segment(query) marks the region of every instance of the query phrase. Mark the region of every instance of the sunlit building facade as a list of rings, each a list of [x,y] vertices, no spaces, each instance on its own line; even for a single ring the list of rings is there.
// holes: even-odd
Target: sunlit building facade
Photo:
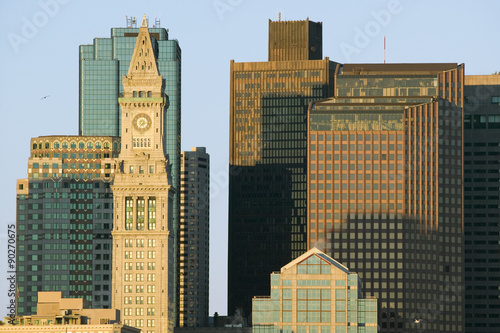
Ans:
[[[158,70],[156,63],[156,55],[153,51],[154,43],[148,31],[146,18],[144,17],[137,38],[128,73],[123,78],[124,96],[119,98],[122,117],[121,149],[118,157],[114,181],[111,187],[113,192],[112,269],[112,307],[121,311],[124,324],[138,328],[145,333],[172,333],[175,325],[175,253],[174,248],[175,232],[173,224],[174,198],[174,189],[172,185],[171,166],[163,148],[165,123],[167,119],[168,96],[164,93],[164,81]]]
[[[500,331],[500,177],[500,75],[466,75],[464,91],[465,98],[464,113],[464,220],[465,242],[465,320],[466,332],[480,332],[491,333]]]
[[[460,332],[464,330],[463,266],[462,133],[464,74],[463,65],[451,64],[344,64],[337,73],[335,97],[313,103],[309,111],[308,156],[308,246],[319,248],[357,272],[363,280],[366,293],[378,298],[380,306],[380,324],[382,332],[419,331]]]
[[[140,29],[137,26],[138,22],[135,17],[127,17],[127,28],[112,28],[110,37],[95,37],[90,45],[80,45],[79,50],[79,135],[105,135],[122,136],[121,119],[122,114],[119,103],[119,98],[124,96],[123,77],[127,75]],[[178,40],[169,38],[168,29],[160,27],[160,20],[155,18],[154,22],[147,20],[148,29],[151,39],[151,51],[154,55],[157,69],[163,80],[164,93],[168,98],[162,132],[164,136],[162,148],[171,166],[172,185],[175,189],[173,205],[173,228],[172,232],[177,233],[179,228],[179,216],[180,204],[178,194],[180,186],[181,122],[181,51]],[[139,92],[137,97],[142,98],[148,97]],[[178,258],[178,243],[174,247]],[[176,236],[173,242],[178,242]]]
[[[282,268],[280,272],[271,273],[271,295],[267,297],[256,297],[252,299],[253,333],[290,333],[294,332],[307,333],[336,333],[353,332],[374,333],[378,332],[377,323],[377,298],[365,298],[363,294],[363,286],[358,274],[350,272],[349,269],[316,248],[313,248]]]
[[[251,311],[251,300],[253,296],[267,293],[269,289],[269,274],[305,252],[307,243],[306,202],[306,158],[307,108],[310,102],[331,96],[333,92],[333,75],[337,64],[322,58],[322,23],[307,21],[269,21],[269,61],[237,63],[231,60],[230,117],[229,227],[228,268],[228,313],[233,314],[237,309],[247,316]]]
[[[97,333],[141,333],[140,329],[128,326],[121,323],[120,312],[113,309],[107,309],[99,308],[91,309],[87,308],[88,302],[80,298],[62,298],[62,292],[39,292],[37,297],[38,301],[36,308],[36,313],[29,315],[19,316],[14,319],[7,317],[6,324],[0,326],[0,332],[17,333],[25,333],[29,332],[38,333],[66,333],[70,332]]]
[[[17,308],[19,316],[35,314],[39,291],[61,291],[65,297],[77,297],[85,299],[92,308],[111,308],[111,258],[112,196],[110,185],[114,177],[115,161],[120,149],[120,137],[43,136],[31,139],[31,151],[28,163],[28,178],[17,180],[17,281],[18,289]]]
[[[100,135],[121,136],[121,114],[118,99],[124,92],[122,77],[127,74],[138,34],[140,29],[129,20],[127,28],[111,28],[111,38],[94,38],[93,43],[88,45],[80,45],[79,50],[80,55],[79,88],[79,135]],[[164,128],[165,141],[164,150],[169,156],[172,167],[172,174],[174,185],[177,184],[178,173],[180,166],[181,106],[181,51],[178,40],[169,38],[167,29],[159,27],[159,21],[156,21],[153,27],[148,28],[152,42],[152,50],[155,54],[159,73],[164,78],[165,93],[168,97],[168,106]]]

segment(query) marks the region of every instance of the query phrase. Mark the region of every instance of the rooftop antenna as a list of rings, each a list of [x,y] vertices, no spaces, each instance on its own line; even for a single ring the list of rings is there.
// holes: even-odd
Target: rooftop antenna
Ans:
[[[160,18],[155,17],[155,23],[153,27],[160,28]]]
[[[281,12],[279,12],[279,21],[281,21]]]
[[[136,17],[131,16],[130,19],[126,14],[126,27],[129,28],[136,28],[137,26]]]
[[[384,65],[386,62],[386,36],[384,36]]]

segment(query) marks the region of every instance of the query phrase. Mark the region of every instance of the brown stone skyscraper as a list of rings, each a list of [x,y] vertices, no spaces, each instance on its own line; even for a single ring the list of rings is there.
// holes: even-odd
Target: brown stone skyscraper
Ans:
[[[113,248],[112,301],[113,307],[121,310],[123,323],[140,328],[143,332],[152,333],[173,332],[174,320],[174,235],[172,224],[173,202],[173,192],[169,163],[163,148],[163,135],[166,110],[168,99],[164,92],[163,78],[158,73],[155,56],[145,18],[144,17],[139,33],[127,76],[123,78],[124,97],[119,98],[122,115],[121,151],[117,161],[117,169],[112,189],[114,197],[113,218]]]
[[[250,313],[252,296],[265,295],[269,290],[269,275],[306,251],[306,158],[307,108],[310,102],[333,95],[333,73],[337,64],[321,58],[321,42],[322,30],[321,23],[307,21],[269,22],[269,62],[231,63],[229,219],[228,278],[228,313],[233,314],[236,309],[241,308],[246,316]]]
[[[309,110],[308,156],[308,246],[323,249],[336,260],[358,272],[364,283],[366,294],[378,297],[380,309],[381,332],[464,332],[464,299],[462,171],[462,116],[464,77],[464,66],[455,64],[346,64],[340,67],[336,79],[335,97],[313,103]]]
[[[313,60],[322,60],[322,23],[313,22],[308,19],[304,21],[273,21],[269,20],[269,51],[268,61],[290,61]]]

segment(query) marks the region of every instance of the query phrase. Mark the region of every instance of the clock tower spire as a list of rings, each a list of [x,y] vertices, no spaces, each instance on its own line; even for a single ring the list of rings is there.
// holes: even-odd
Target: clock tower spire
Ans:
[[[170,162],[164,152],[163,132],[168,98],[164,92],[164,81],[158,70],[156,57],[158,53],[151,40],[145,16],[144,17],[136,41],[127,76],[123,77],[124,96],[118,99],[121,110],[121,150],[117,162],[117,172],[112,186],[114,210],[113,219],[113,246],[112,303],[114,308],[121,309],[123,323],[140,328],[143,332],[166,333],[173,332],[174,316],[174,235],[172,220],[174,190],[171,185]]]

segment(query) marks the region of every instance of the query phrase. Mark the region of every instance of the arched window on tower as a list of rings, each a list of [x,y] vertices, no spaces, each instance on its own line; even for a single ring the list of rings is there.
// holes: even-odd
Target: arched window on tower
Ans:
[[[136,219],[136,229],[139,230],[144,230],[144,225],[145,211],[145,201],[144,197],[138,197],[136,203],[137,214]]]
[[[126,211],[125,214],[125,230],[132,230],[133,224],[133,202],[132,197],[126,197],[125,202]]]
[[[156,198],[154,197],[149,197],[148,202],[148,230],[155,230],[156,228]]]

